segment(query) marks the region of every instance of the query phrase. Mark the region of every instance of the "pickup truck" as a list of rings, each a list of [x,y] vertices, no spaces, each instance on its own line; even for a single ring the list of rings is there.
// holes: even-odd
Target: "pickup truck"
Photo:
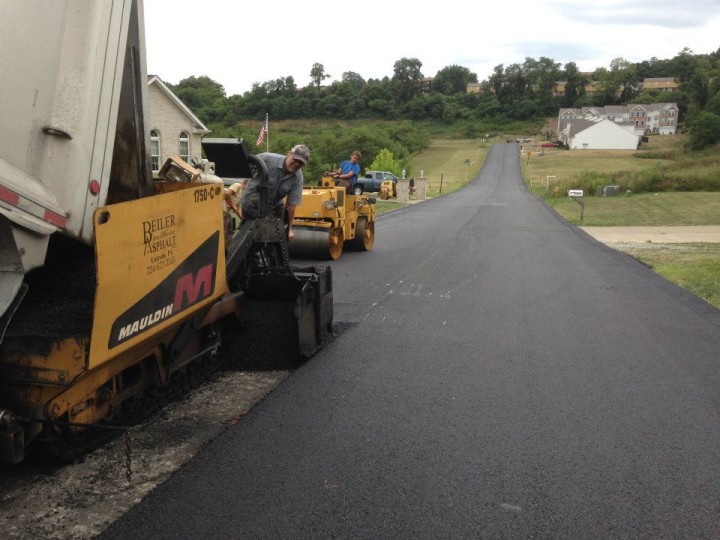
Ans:
[[[382,182],[388,180],[392,180],[395,184],[397,181],[397,177],[392,173],[385,171],[366,171],[365,176],[363,177],[358,177],[354,187],[354,194],[359,195],[364,191],[371,192],[379,192]]]

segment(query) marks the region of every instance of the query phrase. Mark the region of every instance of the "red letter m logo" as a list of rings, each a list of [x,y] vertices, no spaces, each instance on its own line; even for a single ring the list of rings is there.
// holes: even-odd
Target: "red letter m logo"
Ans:
[[[174,300],[174,307],[173,312],[177,312],[189,306],[210,295],[211,291],[213,272],[213,265],[210,264],[198,270],[197,275],[197,279],[194,281],[192,273],[184,275],[177,281]],[[202,286],[202,294],[199,292]],[[186,298],[187,302],[183,302]]]

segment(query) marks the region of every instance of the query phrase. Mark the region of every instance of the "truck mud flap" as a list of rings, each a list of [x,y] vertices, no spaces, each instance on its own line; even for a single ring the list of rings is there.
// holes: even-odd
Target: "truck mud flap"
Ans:
[[[304,272],[296,270],[295,275],[304,283],[301,294],[297,297],[295,312],[298,323],[298,337],[300,354],[305,357],[309,357],[322,347],[327,337],[332,334],[333,303],[331,269],[328,265],[327,267],[313,267]]]
[[[24,447],[24,432],[21,426],[17,424],[9,411],[0,409],[0,463],[14,465],[19,463],[25,458]]]
[[[333,306],[332,275],[330,266],[314,266],[301,268],[292,268],[294,274],[258,274],[251,277],[247,293],[247,297],[256,308],[261,305],[265,306],[263,316],[254,316],[250,305],[246,316],[258,319],[272,320],[271,329],[275,334],[266,336],[264,351],[277,358],[279,364],[293,364],[292,359],[288,361],[287,356],[298,355],[300,360],[308,359],[320,349],[332,336]],[[283,341],[288,342],[295,353],[288,350],[270,352],[271,346],[280,347]],[[249,337],[262,336],[263,332],[256,331],[248,333]],[[287,310],[292,312],[292,322],[288,322]],[[277,312],[284,303],[286,314]],[[269,318],[267,312],[271,310],[276,311]],[[246,323],[258,323],[257,319]]]

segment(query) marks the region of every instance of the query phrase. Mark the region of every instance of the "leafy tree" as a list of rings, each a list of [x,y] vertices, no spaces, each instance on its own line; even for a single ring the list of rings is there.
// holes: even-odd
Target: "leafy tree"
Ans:
[[[619,97],[620,103],[629,103],[636,93],[636,89],[639,81],[637,75],[637,70],[634,64],[622,58],[615,58],[611,63],[611,76],[616,86],[620,93]]]
[[[209,121],[217,119],[216,116],[225,116],[226,97],[224,87],[220,84],[206,76],[195,77],[195,75],[182,80],[176,85],[168,85],[175,95],[203,121]],[[224,110],[217,114],[212,111],[215,106],[219,107]]]
[[[369,112],[375,117],[394,118],[396,113],[396,109],[392,94],[388,89],[389,84],[374,80],[369,80],[367,84],[363,89],[361,94],[364,101],[368,104]]]
[[[561,76],[560,64],[549,58],[541,57],[538,61],[527,57],[523,65],[523,71],[525,72],[528,85],[528,89],[526,93],[533,97],[538,109],[538,113],[542,115],[556,114],[557,104],[554,98],[554,91],[556,82]]]
[[[356,91],[361,91],[367,84],[365,80],[358,74],[352,71],[348,71],[343,73],[341,78],[342,82],[349,83],[354,87]]]
[[[501,105],[494,93],[487,91],[481,92],[477,102],[477,105],[474,110],[477,118],[486,118],[499,117],[501,113]]]
[[[616,58],[611,61],[610,70],[603,68],[597,69],[594,74],[595,79],[600,82],[602,90],[595,104],[600,106],[624,103],[630,102],[635,95],[638,81],[636,66],[623,58]]]
[[[350,82],[344,82],[334,81],[325,91],[327,95],[335,95],[343,99],[348,101],[355,97],[357,93],[354,85]]]
[[[564,65],[565,73],[565,90],[562,103],[564,107],[573,107],[580,96],[581,90],[584,94],[584,89],[585,83],[581,74],[577,66],[574,62],[570,62]]]
[[[633,103],[639,104],[643,104],[662,103],[667,101],[667,94],[666,94],[660,90],[651,88],[643,91],[636,96],[633,100]]]
[[[687,82],[683,84],[683,88],[688,94],[693,104],[699,109],[703,109],[706,105],[709,98],[709,82],[707,73],[703,70],[696,70]]]
[[[274,98],[283,96],[286,97],[294,97],[297,91],[297,87],[292,76],[289,76],[265,82],[261,86],[267,95]]]
[[[437,73],[433,81],[433,90],[437,92],[449,95],[460,93],[466,93],[468,83],[477,83],[477,75],[471,72],[468,68],[457,65],[453,65],[442,68]]]
[[[401,176],[402,165],[394,159],[393,154],[389,149],[383,148],[377,155],[371,164],[368,170],[377,170],[388,171],[399,177]]]
[[[696,68],[696,64],[697,60],[691,49],[686,47],[681,50],[676,57],[672,59],[673,70],[676,78],[680,83],[687,81],[690,79]]]
[[[706,107],[707,111],[715,114],[720,116],[720,90],[708,99]]]
[[[595,96],[592,104],[601,106],[605,104],[609,105],[618,103],[618,99],[619,91],[617,82],[611,75],[609,70],[605,67],[596,69],[592,78],[600,84],[600,91]]]
[[[494,67],[493,72],[488,81],[490,85],[492,90],[497,97],[500,98],[504,84],[504,67],[502,63]]]
[[[525,71],[521,65],[517,63],[509,65],[505,70],[505,80],[507,83],[504,87],[505,91],[501,93],[501,100],[505,102],[507,98],[514,99],[518,97],[523,96],[528,88],[528,83]]]
[[[397,112],[394,104],[392,101],[380,99],[376,99],[368,101],[368,108],[376,117],[393,118],[396,116]]]
[[[326,73],[323,65],[318,63],[314,63],[311,69],[310,73],[310,77],[312,81],[313,81],[317,88],[320,88],[322,81],[331,77],[331,75]]]
[[[639,62],[641,63],[636,64],[637,74],[639,80],[643,80],[646,78],[654,78],[675,75],[672,65],[670,60],[661,60],[656,57],[652,57],[650,60]]]
[[[700,112],[691,119],[690,124],[689,147],[694,150],[698,150],[716,144],[720,141],[720,117],[716,114],[708,112]]]
[[[421,81],[423,77],[421,70],[422,64],[417,58],[403,58],[395,62],[394,67],[394,73],[391,81],[395,97],[401,103],[406,103],[419,93]]]
[[[369,101],[374,100],[379,100],[392,101],[392,95],[388,88],[388,85],[375,81],[369,81],[367,85],[363,89],[362,94],[365,99]]]

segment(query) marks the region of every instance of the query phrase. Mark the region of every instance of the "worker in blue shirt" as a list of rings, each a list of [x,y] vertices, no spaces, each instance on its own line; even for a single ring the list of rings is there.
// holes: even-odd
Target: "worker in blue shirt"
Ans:
[[[337,179],[337,185],[349,189],[356,183],[360,169],[359,161],[361,157],[361,153],[357,150],[352,152],[349,160],[343,161],[338,169],[333,173],[333,178]]]

